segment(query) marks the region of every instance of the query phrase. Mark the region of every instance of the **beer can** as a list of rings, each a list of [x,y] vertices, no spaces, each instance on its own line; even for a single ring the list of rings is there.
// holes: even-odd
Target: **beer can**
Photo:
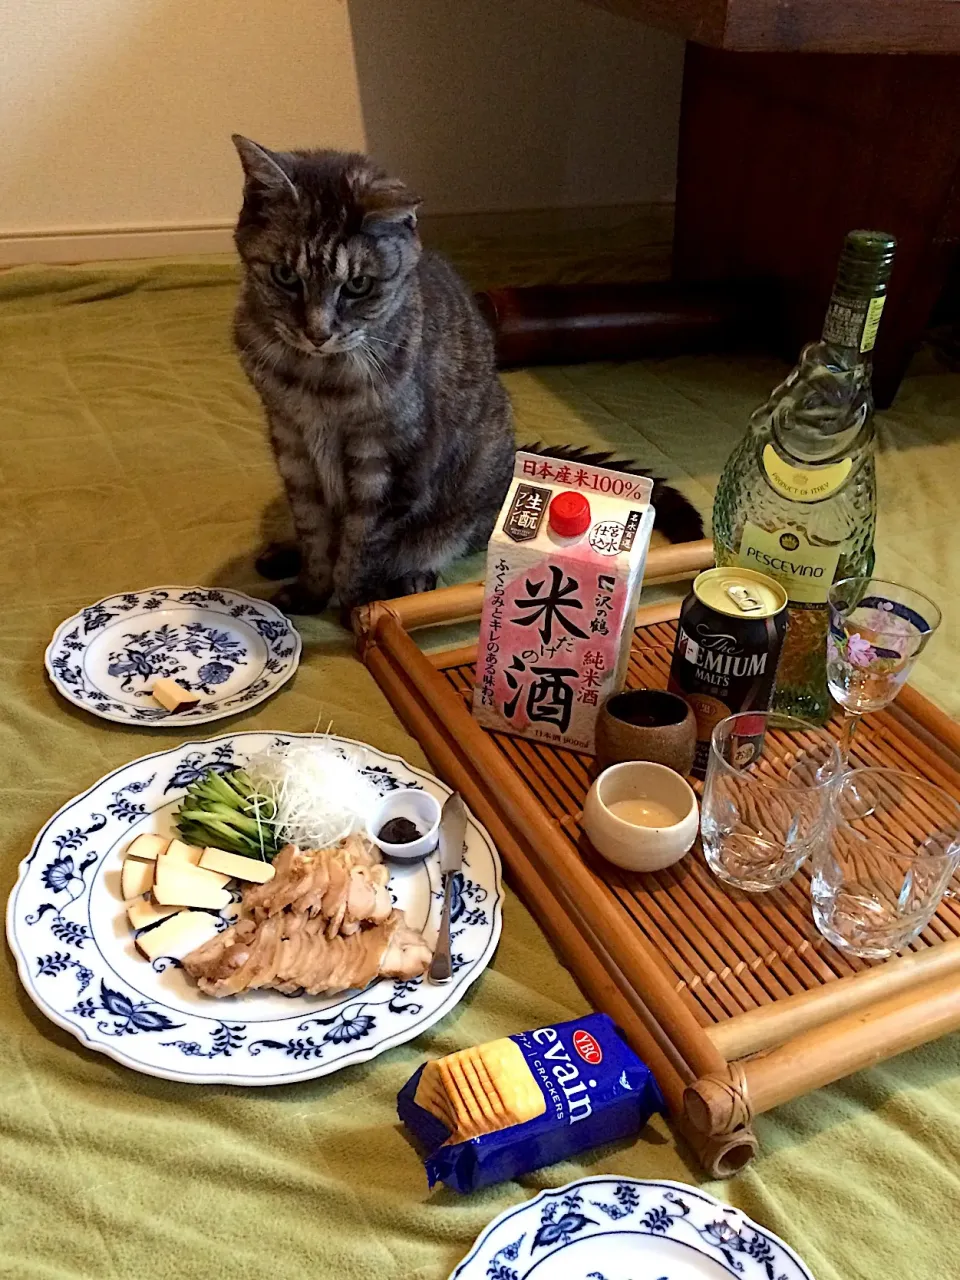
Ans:
[[[684,697],[694,711],[697,724],[697,745],[692,773],[701,779],[705,776],[713,727],[728,715],[747,710],[768,711],[772,702],[778,662],[787,622],[787,595],[782,585],[764,574],[736,566],[712,568],[699,574],[681,609],[668,686],[669,690]],[[759,751],[759,741],[751,755]]]

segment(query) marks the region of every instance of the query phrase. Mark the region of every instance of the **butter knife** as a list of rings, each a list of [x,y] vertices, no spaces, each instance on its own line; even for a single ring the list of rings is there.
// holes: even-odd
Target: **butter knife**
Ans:
[[[448,982],[453,974],[450,950],[450,916],[453,879],[462,866],[464,837],[466,832],[467,816],[460,794],[454,791],[446,801],[442,810],[439,833],[440,863],[444,895],[440,927],[429,975],[432,982],[439,984]]]

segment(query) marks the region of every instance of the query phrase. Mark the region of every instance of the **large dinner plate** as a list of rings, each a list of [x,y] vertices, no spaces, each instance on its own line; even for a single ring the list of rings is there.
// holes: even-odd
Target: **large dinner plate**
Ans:
[[[537,1197],[498,1216],[481,1234],[471,1251],[450,1276],[450,1280],[522,1280],[535,1275],[536,1280],[729,1280],[814,1280],[806,1266],[784,1242],[735,1209],[690,1186],[670,1181],[646,1181],[613,1177],[589,1177],[552,1191],[541,1192]]]
[[[167,586],[113,595],[90,605],[59,625],[46,651],[45,666],[52,683],[65,698],[88,712],[114,722],[159,727],[193,726],[246,711],[272,695],[295,673],[301,652],[301,638],[287,618],[269,603],[226,588]],[[158,677],[171,677],[202,700],[180,711],[170,712],[154,701],[150,691]]]
[[[315,997],[262,991],[221,999],[204,996],[174,961],[147,962],[135,948],[118,887],[123,851],[142,832],[173,833],[173,814],[187,786],[208,769],[231,770],[271,744],[311,735],[260,733],[235,734],[183,745],[139,759],[109,774],[54,815],[36,838],[8,901],[7,933],[25,989],[45,1015],[89,1046],[140,1072],[184,1082],[270,1085],[318,1077],[372,1057],[421,1033],[452,1009],[489,962],[500,934],[502,901],[500,859],[491,839],[471,816],[468,823],[463,868],[455,883],[451,920],[454,976],[448,985],[381,979],[362,991]],[[435,943],[442,899],[436,853],[421,864],[391,867],[390,890],[410,923]],[[393,756],[340,737],[329,741],[365,752],[364,771],[381,794],[400,787],[423,787],[442,802],[451,792],[441,781]]]

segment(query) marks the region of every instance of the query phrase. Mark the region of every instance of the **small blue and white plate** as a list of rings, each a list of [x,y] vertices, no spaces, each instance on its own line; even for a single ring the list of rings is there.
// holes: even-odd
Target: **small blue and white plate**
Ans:
[[[54,814],[37,837],[8,899],[7,934],[24,988],[43,1013],[86,1045],[137,1071],[177,1081],[259,1086],[311,1079],[372,1058],[419,1035],[452,1009],[489,963],[500,935],[502,904],[500,859],[488,833],[469,816],[462,871],[455,876],[451,915],[453,981],[443,986],[423,980],[380,979],[365,989],[322,996],[290,995],[265,990],[219,999],[204,995],[176,962],[162,957],[150,964],[136,949],[119,888],[123,851],[141,833],[174,834],[173,815],[188,786],[210,768],[224,772],[243,765],[266,746],[312,735],[260,733],[235,734],[181,745],[137,760],[112,772]],[[391,864],[389,888],[396,904],[433,947],[437,936],[442,900],[438,853],[415,866]],[[451,792],[441,781],[395,757],[347,739],[329,737],[325,740],[366,754],[362,770],[380,794],[403,787],[422,787],[442,803]]]
[[[270,603],[224,588],[166,586],[110,596],[68,618],[57,629],[45,653],[45,667],[58,692],[78,707],[114,722],[167,728],[209,722],[244,711],[268,698],[293,675],[300,660],[301,638],[289,620]],[[149,693],[156,678],[169,677],[202,697],[200,703],[176,712],[167,711]]]
[[[535,1275],[536,1280],[729,1280],[814,1280],[806,1266],[784,1242],[730,1206],[691,1186],[669,1181],[647,1181],[613,1177],[589,1177],[552,1191],[542,1191],[537,1197],[500,1215],[486,1228],[449,1280],[524,1280]]]

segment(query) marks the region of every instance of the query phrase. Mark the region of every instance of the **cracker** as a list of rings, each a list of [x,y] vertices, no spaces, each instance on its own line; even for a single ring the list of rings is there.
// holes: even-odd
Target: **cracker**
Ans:
[[[435,1061],[429,1061],[425,1066],[416,1090],[415,1099],[417,1104],[430,1112],[450,1129],[454,1129],[454,1122],[446,1092],[440,1080]]]
[[[476,1052],[469,1052],[462,1055],[462,1064],[463,1070],[481,1110],[486,1126],[486,1131],[489,1132],[501,1126],[503,1113],[499,1097],[496,1093],[489,1078],[483,1068],[482,1060]]]
[[[460,1074],[456,1060],[457,1054],[438,1060],[437,1066],[456,1120],[456,1128],[452,1138],[458,1141],[477,1136],[482,1130],[483,1118],[478,1106],[474,1102],[469,1092],[465,1095],[460,1086]]]
[[[541,1090],[534,1079],[518,1045],[508,1037],[463,1050],[425,1064],[416,1092],[416,1102],[440,1120],[450,1131],[449,1143],[456,1143],[524,1123],[544,1113],[546,1104]]]
[[[503,1112],[509,1117],[508,1124],[524,1123],[544,1113],[547,1105],[542,1091],[530,1072],[520,1048],[512,1039],[504,1038],[477,1047],[477,1052],[498,1094]]]

